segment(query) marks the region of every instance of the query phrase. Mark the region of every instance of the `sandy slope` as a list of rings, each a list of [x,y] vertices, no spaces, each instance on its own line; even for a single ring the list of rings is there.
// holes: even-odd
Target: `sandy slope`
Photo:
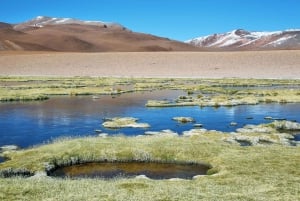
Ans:
[[[211,78],[236,77],[245,78],[300,78],[300,51],[276,51],[244,52],[158,52],[104,53],[41,53],[31,52],[21,53],[13,52],[9,53],[5,52],[0,52],[0,75],[35,75],[58,76],[109,76],[142,77],[188,77]]]

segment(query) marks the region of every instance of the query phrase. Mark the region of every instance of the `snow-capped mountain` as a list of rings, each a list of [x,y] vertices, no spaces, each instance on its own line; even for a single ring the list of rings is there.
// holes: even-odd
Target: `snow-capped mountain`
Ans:
[[[16,30],[22,30],[28,28],[40,28],[45,26],[54,25],[66,25],[70,24],[83,25],[100,26],[111,27],[120,28],[124,28],[123,26],[117,23],[108,22],[96,21],[86,21],[70,18],[56,18],[43,16],[39,16],[26,22],[15,25],[14,28]]]
[[[234,30],[230,32],[210,35],[202,37],[195,38],[185,42],[199,47],[210,49],[238,50],[249,50],[272,49],[300,49],[300,29],[294,29],[282,31],[266,32],[251,32],[241,29],[237,29],[239,30]]]

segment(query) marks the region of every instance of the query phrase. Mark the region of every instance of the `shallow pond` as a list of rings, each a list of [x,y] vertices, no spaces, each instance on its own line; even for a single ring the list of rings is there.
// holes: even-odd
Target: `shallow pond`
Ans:
[[[263,117],[268,116],[276,118],[283,118],[300,121],[299,110],[300,112],[300,104],[266,104],[230,107],[222,107],[218,108],[208,107],[201,108],[197,106],[191,107],[149,108],[145,107],[145,103],[150,99],[173,99],[186,93],[181,91],[163,90],[159,91],[125,94],[116,97],[106,96],[101,96],[97,99],[93,99],[92,96],[76,97],[53,97],[48,100],[40,102],[8,103],[0,103],[0,146],[13,144],[22,147],[22,148],[51,141],[53,139],[64,136],[77,136],[98,135],[94,130],[101,130],[105,133],[114,134],[137,135],[144,134],[145,131],[159,131],[165,129],[170,129],[180,134],[184,131],[192,129],[194,123],[190,123],[182,124],[172,120],[173,117],[180,116],[186,116],[195,118],[197,124],[203,124],[203,128],[211,130],[229,131],[234,131],[238,128],[242,127],[246,124],[257,124],[271,122]],[[151,127],[147,129],[127,128],[113,130],[102,128],[103,118],[119,117],[132,117],[139,118],[139,122],[149,123]],[[236,122],[237,126],[230,126],[230,122]]]
[[[156,163],[134,162],[104,162],[102,163],[91,163],[76,165],[65,167],[60,168],[56,170],[49,174],[49,176],[59,177],[80,178],[102,178],[109,179],[119,177],[132,177],[142,175],[152,179],[169,179],[174,178],[191,179],[197,175],[206,175],[207,171],[210,167],[206,165],[196,164],[184,164],[162,163]]]

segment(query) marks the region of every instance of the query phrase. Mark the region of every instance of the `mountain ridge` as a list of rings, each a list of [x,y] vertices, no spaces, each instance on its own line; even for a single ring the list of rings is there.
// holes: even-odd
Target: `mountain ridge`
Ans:
[[[63,18],[43,16],[38,16],[22,23],[14,24],[0,22],[0,51],[11,50],[34,51],[59,51],[82,52],[120,52],[161,51],[231,51],[266,50],[279,50],[300,49],[300,29],[293,29],[269,32],[249,31],[242,29],[237,29],[229,32],[216,34],[194,38],[187,41],[177,41],[162,37],[144,33],[135,32],[120,24],[114,22],[92,21],[86,21],[73,18]]]
[[[186,43],[148,34],[135,32],[128,29],[120,24],[111,22],[93,21],[86,21],[70,18],[57,18],[42,16],[37,17],[22,23],[16,24],[10,24],[4,23],[0,24],[0,50],[46,51],[80,52],[126,52],[159,51],[197,51],[201,49]]]
[[[284,49],[300,49],[300,29],[291,29],[282,31],[262,32],[255,31],[251,32],[243,29],[237,29],[232,31],[224,33],[214,34],[206,36],[199,37],[185,41],[186,43],[191,44],[197,47],[214,50],[261,50]]]

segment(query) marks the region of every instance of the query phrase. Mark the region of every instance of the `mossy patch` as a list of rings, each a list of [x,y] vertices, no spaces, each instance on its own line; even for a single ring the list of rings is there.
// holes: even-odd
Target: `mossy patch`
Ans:
[[[140,123],[136,122],[139,120],[137,118],[129,117],[117,117],[110,119],[106,119],[106,120],[102,125],[106,128],[116,129],[120,128],[124,128],[128,127],[129,128],[148,128],[151,126],[147,123]]]

